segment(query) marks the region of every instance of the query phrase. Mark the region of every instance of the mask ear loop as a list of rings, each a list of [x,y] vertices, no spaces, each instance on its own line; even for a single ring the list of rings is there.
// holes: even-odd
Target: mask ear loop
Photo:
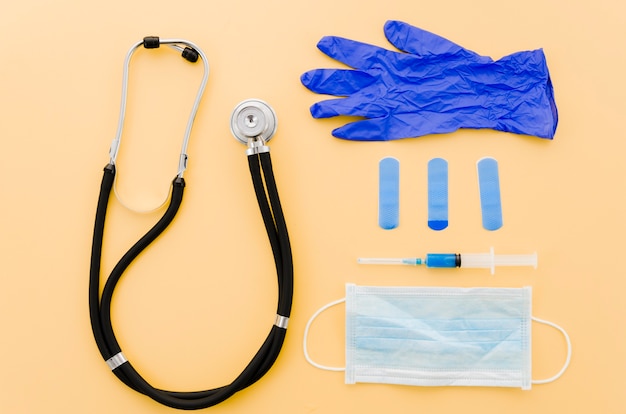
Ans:
[[[345,371],[345,367],[332,367],[323,365],[316,362],[309,356],[307,343],[308,341],[308,334],[311,326],[314,320],[322,313],[328,309],[334,306],[345,302],[345,298],[341,298],[325,305],[318,310],[312,315],[307,324],[304,331],[303,346],[304,355],[306,360],[312,365],[317,368],[329,371],[334,371],[336,372]]]
[[[544,320],[535,317],[531,317],[533,321],[553,327],[562,333],[566,341],[567,345],[567,356],[564,364],[560,371],[555,375],[549,378],[541,380],[532,380],[531,383],[534,384],[544,384],[553,382],[560,378],[567,369],[570,363],[572,354],[572,348],[571,341],[568,334],[563,328],[556,324],[552,322]]]

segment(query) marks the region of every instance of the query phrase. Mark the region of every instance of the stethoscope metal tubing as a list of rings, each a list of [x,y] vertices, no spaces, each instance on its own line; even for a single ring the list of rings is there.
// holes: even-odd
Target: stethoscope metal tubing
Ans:
[[[195,43],[182,39],[159,39],[159,44],[170,46],[177,50],[182,49],[177,45],[182,45],[191,48],[199,54],[203,63],[204,71],[200,86],[196,95],[187,124],[181,148],[177,176],[182,178],[187,166],[187,149],[192,129],[202,96],[207,85],[209,73],[209,67],[208,60],[204,52]],[[115,165],[121,141],[122,134],[126,113],[130,62],[135,50],[144,45],[144,41],[138,41],[130,48],[125,57],[122,82],[122,92],[119,117],[116,135],[112,143],[109,151],[111,164]]]

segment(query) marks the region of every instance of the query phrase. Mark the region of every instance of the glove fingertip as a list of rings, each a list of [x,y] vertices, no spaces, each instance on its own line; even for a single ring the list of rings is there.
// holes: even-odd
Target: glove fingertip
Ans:
[[[395,34],[399,29],[403,29],[407,24],[398,20],[388,20],[384,25],[384,31],[385,35],[389,38],[389,36]]]
[[[342,127],[334,129],[331,133],[331,135],[336,138],[343,139],[350,139],[346,134],[344,128]]]
[[[401,22],[394,20],[388,20],[384,25],[383,31],[385,36],[389,42],[397,48],[403,50],[400,46],[396,44],[398,39],[397,32],[397,28]]]
[[[311,71],[307,71],[300,76],[300,80],[302,84],[306,87],[309,87],[309,85],[313,77]]]
[[[397,20],[387,20],[383,27],[385,35],[386,34],[394,29],[400,22]]]
[[[318,103],[314,103],[310,108],[310,112],[313,118],[318,119],[322,118],[326,118],[337,115],[338,114],[334,114],[327,112],[329,111],[324,110],[324,107]]]
[[[384,26],[384,32],[385,36],[390,43],[398,49],[410,53],[416,53],[419,48],[415,47],[411,47],[411,43],[417,41],[416,36],[417,34],[422,32],[422,30],[416,27],[411,26],[404,22],[396,20],[388,20]]]
[[[319,119],[318,113],[317,104],[312,104],[309,109],[312,117],[317,119],[318,117]]]
[[[317,44],[317,48],[324,53],[328,55],[330,55],[332,47],[335,42],[335,37],[333,36],[324,36],[319,40]]]
[[[386,139],[374,129],[364,128],[354,125],[364,121],[357,121],[357,122],[349,123],[341,127],[335,129],[330,133],[335,137],[341,139],[356,141],[379,141]]]

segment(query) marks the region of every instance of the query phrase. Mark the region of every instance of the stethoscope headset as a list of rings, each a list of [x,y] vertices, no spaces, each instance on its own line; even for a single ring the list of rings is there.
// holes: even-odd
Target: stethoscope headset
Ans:
[[[276,117],[272,109],[261,100],[247,100],[236,106],[231,118],[231,130],[235,138],[249,146],[246,152],[254,189],[272,250],[277,271],[278,287],[278,301],[276,318],[267,337],[256,354],[241,373],[230,384],[213,389],[191,392],[169,391],[153,387],[137,372],[123,354],[114,332],[111,319],[111,303],[115,288],[128,267],[172,222],[181,204],[185,185],[183,174],[187,166],[187,146],[198,107],[207,83],[209,70],[207,58],[200,48],[188,41],[179,39],[160,39],[156,37],[147,37],[132,46],[126,56],[124,65],[121,108],[117,134],[110,148],[110,162],[105,166],[96,213],[90,269],[89,302],[91,325],[99,351],[113,373],[125,384],[134,390],[170,407],[187,410],[200,409],[216,405],[259,380],[271,368],[278,356],[283,344],[291,311],[293,292],[293,266],[290,242],[274,176],[267,142],[276,131]],[[196,62],[200,57],[204,65],[204,74],[188,122],[183,142],[177,174],[172,183],[169,201],[165,212],[155,225],[128,250],[116,264],[108,277],[100,295],[100,271],[105,221],[110,195],[114,186],[117,158],[125,115],[129,67],[132,54],[141,46],[147,49],[159,48],[162,44],[182,52],[182,57],[191,62]]]

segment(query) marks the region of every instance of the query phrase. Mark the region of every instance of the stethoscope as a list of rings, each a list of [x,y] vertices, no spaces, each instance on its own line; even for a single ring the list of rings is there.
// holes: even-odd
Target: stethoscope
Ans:
[[[127,55],[124,64],[121,110],[117,133],[110,149],[110,161],[105,167],[97,207],[91,257],[89,293],[90,316],[93,333],[101,355],[115,375],[130,388],[170,407],[189,410],[209,407],[224,401],[235,393],[255,383],[271,368],[277,358],[283,344],[291,311],[293,292],[293,266],[290,242],[273,172],[268,143],[275,131],[277,123],[274,111],[265,102],[253,99],[241,102],[234,110],[231,119],[231,130],[235,138],[247,145],[247,156],[254,189],[274,256],[278,281],[278,301],[276,318],[267,337],[259,350],[241,373],[230,384],[213,389],[191,392],[181,392],[158,389],[149,384],[133,367],[123,354],[114,332],[111,319],[111,303],[115,287],[128,267],[172,222],[181,204],[185,185],[183,174],[187,166],[187,147],[193,124],[208,78],[209,69],[206,56],[199,47],[189,41],[178,39],[160,39],[156,37],[147,37],[132,46]],[[126,252],[111,271],[100,295],[100,269],[106,213],[116,174],[116,160],[120,145],[126,107],[129,65],[133,53],[141,46],[147,49],[157,48],[161,45],[167,45],[181,52],[184,59],[195,63],[200,57],[204,65],[204,74],[189,119],[184,137],[177,174],[173,181],[166,211],[157,223]]]

